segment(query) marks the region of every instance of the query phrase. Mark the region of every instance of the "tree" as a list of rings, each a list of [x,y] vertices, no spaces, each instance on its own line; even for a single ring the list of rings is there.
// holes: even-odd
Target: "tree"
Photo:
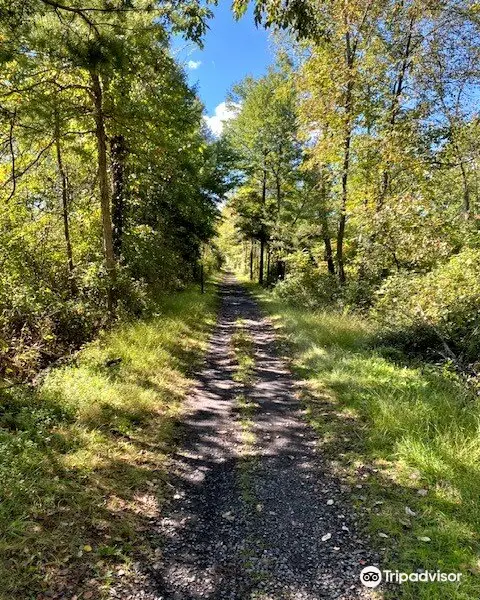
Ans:
[[[41,0],[21,3],[25,10],[21,15],[1,4],[0,23],[4,43],[1,56],[2,78],[0,85],[0,246],[3,255],[0,270],[2,276],[0,338],[19,342],[7,351],[21,356],[23,346],[32,348],[29,368],[36,368],[89,338],[105,322],[127,311],[138,313],[146,307],[151,289],[167,289],[183,284],[194,275],[202,246],[213,236],[218,202],[229,187],[221,149],[209,139],[204,127],[201,103],[187,84],[185,74],[170,55],[168,29],[175,29],[200,42],[210,10],[197,4],[166,6],[134,1],[126,10],[124,3],[80,2],[51,3]]]
[[[342,287],[350,278],[352,289],[365,290],[367,296],[392,272],[429,269],[462,246],[460,238],[473,239],[475,227],[458,219],[461,213],[471,220],[472,206],[477,204],[476,167],[478,158],[475,134],[478,120],[474,111],[478,83],[477,52],[471,43],[478,28],[478,11],[474,2],[463,3],[453,0],[443,3],[433,3],[423,0],[341,0],[333,2],[302,2],[282,3],[259,0],[253,3],[256,22],[278,30],[286,29],[291,36],[288,49],[293,67],[290,77],[298,95],[294,112],[303,146],[303,158],[292,168],[298,182],[292,220],[282,215],[285,256],[293,256],[300,248],[318,265],[316,240],[322,239],[328,273],[336,275]],[[242,15],[249,2],[238,1],[233,6],[238,17]],[[261,194],[247,196],[250,205],[260,202]],[[258,223],[258,214],[250,210],[248,217]],[[269,237],[277,236],[277,227],[272,227]],[[255,164],[263,163],[260,155]],[[331,233],[335,228],[335,244]]]
[[[229,123],[226,129],[226,137],[237,157],[236,168],[243,175],[232,205],[239,218],[239,226],[247,237],[258,240],[260,246],[259,269],[259,283],[264,284],[264,268],[267,245],[272,243],[278,247],[281,242],[282,220],[284,212],[288,211],[290,201],[295,194],[298,175],[297,166],[300,159],[300,148],[296,136],[295,91],[290,82],[287,71],[273,70],[263,78],[257,81],[248,78],[235,88],[232,100],[235,106],[239,107],[237,117]]]

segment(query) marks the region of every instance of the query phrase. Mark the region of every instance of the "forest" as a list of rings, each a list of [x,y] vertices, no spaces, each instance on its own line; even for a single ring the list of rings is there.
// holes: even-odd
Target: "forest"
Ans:
[[[148,287],[172,289],[189,280],[200,255],[200,248],[213,234],[216,201],[224,192],[226,183],[218,158],[219,150],[202,125],[202,105],[187,84],[184,72],[169,54],[169,36],[174,29],[199,42],[210,11],[200,6],[153,7],[147,2],[87,7],[46,2],[21,2],[2,5],[2,211],[1,362],[3,375],[28,376],[74,349],[122,313],[139,314],[148,306]]]
[[[480,593],[480,522],[478,518],[480,438],[480,115],[480,3],[472,0],[234,0],[227,10],[235,21],[267,32],[273,53],[270,65],[261,76],[245,74],[228,91],[225,116],[218,130],[211,130],[202,97],[173,48],[178,38],[202,50],[208,31],[215,32],[217,2],[198,0],[0,0],[0,393],[0,599],[147,599],[320,600],[336,589],[341,600],[366,598],[474,600]],[[309,501],[312,520],[328,529],[313,530],[322,577],[311,577],[289,554],[303,533],[285,533],[284,570],[263,562],[269,544],[268,515],[287,521],[305,518],[295,441],[284,432],[283,411],[270,400],[269,385],[296,420],[289,385],[302,387],[295,397],[305,414],[297,430],[313,431],[325,466]],[[380,595],[365,596],[358,580],[361,564],[388,568],[462,573],[461,583],[382,585]],[[291,450],[286,471],[265,462],[261,447],[272,439],[261,425],[264,418]],[[269,503],[260,486],[277,485],[291,477],[292,509]],[[177,501],[188,514],[174,535],[164,524]],[[204,440],[221,449],[229,426],[234,429],[220,458],[211,457]],[[183,447],[202,465],[197,470],[177,461]],[[318,488],[327,489],[338,515],[328,516]],[[344,545],[331,524],[346,513]],[[217,461],[233,461],[231,491],[228,473],[218,472]],[[174,537],[185,539],[188,557],[169,545]],[[188,530],[189,519],[212,528],[209,534]],[[209,484],[190,485],[201,470],[212,474]],[[215,553],[223,543],[233,557],[227,565]],[[249,538],[240,527],[244,520],[255,524]],[[223,421],[224,400],[231,400],[231,414]],[[247,548],[237,546],[241,537],[255,541]],[[331,540],[336,563],[324,548]],[[213,540],[206,551],[203,537]]]
[[[276,65],[261,80],[247,78],[233,89],[230,101],[239,115],[228,123],[224,136],[235,154],[235,167],[241,178],[226,206],[228,218],[222,228],[235,265],[263,284],[276,285],[276,293],[292,302],[316,308],[335,302],[344,308],[371,310],[385,327],[385,335],[405,349],[427,353],[431,351],[468,369],[478,358],[477,284],[479,263],[478,246],[478,150],[476,141],[478,122],[478,17],[475,3],[383,2],[352,2],[346,11],[343,3],[322,4],[316,14],[315,32],[311,33],[312,19],[294,25],[301,41],[280,39]],[[259,7],[259,18],[275,19],[268,5]]]

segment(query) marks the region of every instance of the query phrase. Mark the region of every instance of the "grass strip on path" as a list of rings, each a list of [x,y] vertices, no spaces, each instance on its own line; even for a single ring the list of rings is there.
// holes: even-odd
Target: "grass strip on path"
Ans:
[[[253,417],[259,406],[249,397],[255,377],[255,361],[254,342],[242,319],[238,319],[235,324],[236,328],[230,340],[237,364],[233,379],[242,385],[242,392],[236,398],[235,406],[242,432],[242,440],[241,459],[239,463],[239,483],[243,498],[251,507],[255,507],[255,500],[253,492],[253,475],[256,465],[256,457],[254,452],[255,438],[253,423]]]
[[[0,596],[1,600],[43,598],[42,592],[67,593],[68,597],[93,598],[107,597],[109,583],[114,577],[127,576],[132,558],[149,551],[148,526],[158,514],[167,485],[166,459],[176,440],[176,423],[182,409],[182,403],[190,384],[189,376],[203,355],[216,310],[215,286],[208,284],[206,295],[193,288],[160,300],[152,318],[118,326],[80,352],[72,365],[51,371],[37,389],[19,387],[0,391]]]
[[[460,383],[429,367],[414,368],[398,359],[392,361],[385,350],[373,348],[374,331],[366,321],[352,315],[333,312],[314,312],[292,307],[275,299],[271,293],[255,287],[254,292],[263,307],[283,333],[284,351],[290,355],[293,372],[303,383],[302,399],[308,410],[308,418],[318,433],[320,448],[342,477],[374,540],[385,560],[381,567],[404,572],[414,572],[420,569],[448,572],[462,572],[461,583],[412,583],[381,585],[386,597],[413,600],[477,600],[480,596],[480,400],[468,393]]]

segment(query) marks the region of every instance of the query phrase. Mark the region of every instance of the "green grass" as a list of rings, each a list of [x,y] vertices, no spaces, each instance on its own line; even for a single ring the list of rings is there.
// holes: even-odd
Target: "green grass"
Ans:
[[[253,418],[260,406],[249,397],[255,378],[255,355],[254,342],[242,319],[237,319],[235,324],[236,328],[230,341],[235,358],[236,366],[233,379],[242,385],[242,391],[235,399],[235,408],[241,427],[241,437],[242,445],[240,451],[240,459],[237,464],[238,470],[238,484],[244,502],[255,511],[256,503],[253,481],[258,459],[255,454],[254,449],[256,439],[255,435]]]
[[[395,587],[382,586],[388,597],[416,600],[477,600],[480,596],[480,400],[465,391],[461,384],[428,367],[415,368],[397,359],[393,362],[385,351],[373,347],[374,332],[367,322],[353,315],[330,312],[314,313],[291,307],[277,300],[269,293],[254,288],[263,306],[283,332],[284,349],[292,356],[292,369],[304,383],[303,397],[310,421],[318,433],[321,449],[329,458],[335,473],[351,488],[353,498],[372,540],[384,557],[382,567],[412,572],[419,568],[463,573],[461,584],[410,583]],[[406,507],[417,514],[407,514]],[[420,541],[425,536],[432,541]]]
[[[246,386],[250,385],[253,381],[254,370],[255,366],[254,351],[253,341],[249,333],[245,328],[244,323],[242,319],[237,319],[235,324],[236,328],[231,338],[231,343],[237,364],[233,379],[238,382]]]
[[[182,409],[182,401],[190,385],[189,376],[203,354],[216,310],[216,297],[213,286],[208,286],[205,296],[192,289],[159,301],[155,317],[119,326],[80,352],[74,364],[51,371],[37,389],[17,387],[0,392],[0,598],[4,600],[36,598],[44,590],[64,590],[70,597],[77,593],[81,597],[106,597],[112,573],[120,568],[127,573],[133,556],[152,551],[143,531],[158,513],[167,490],[167,456],[177,437],[177,421]]]

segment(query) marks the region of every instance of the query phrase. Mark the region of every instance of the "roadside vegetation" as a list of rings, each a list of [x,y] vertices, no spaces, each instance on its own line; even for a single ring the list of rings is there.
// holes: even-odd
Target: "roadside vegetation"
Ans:
[[[190,287],[224,264],[274,292],[262,293],[263,301],[285,330],[299,377],[306,381],[305,400],[325,450],[338,463],[390,564],[395,568],[460,570],[465,574],[459,589],[434,586],[401,587],[403,597],[472,599],[479,597],[480,340],[480,121],[478,112],[480,7],[478,0],[301,0],[233,0],[234,17],[243,17],[252,3],[255,24],[276,31],[276,61],[261,78],[247,77],[231,88],[225,109],[230,118],[217,139],[207,127],[202,103],[172,51],[173,35],[202,47],[215,2],[136,0],[0,0],[0,551],[0,596],[41,599],[42,590],[80,590],[86,600],[105,591],[114,568],[126,573],[133,555],[150,542],[138,533],[156,513],[164,493],[165,463],[192,366],[201,354],[215,305],[210,287],[204,295]],[[240,324],[233,341],[238,360],[237,382],[250,385],[254,364],[251,342]],[[246,430],[255,407],[239,398]]]
[[[73,352],[114,322],[147,313],[151,297],[180,289],[193,280],[198,280],[215,254],[209,243],[215,228],[217,204],[229,186],[220,147],[207,130],[202,117],[203,107],[195,91],[188,84],[185,68],[172,57],[170,46],[172,30],[199,45],[212,12],[198,2],[162,6],[143,0],[134,0],[126,9],[123,2],[53,2],[49,0],[0,1],[1,71],[0,100],[0,376],[12,382],[31,380],[39,370]]]
[[[41,593],[75,593],[83,598],[107,597],[111,576],[127,576],[133,559],[151,552],[152,537],[144,535],[150,520],[156,516],[167,493],[167,457],[176,441],[176,423],[181,411],[181,403],[190,384],[189,377],[204,352],[208,333],[215,317],[216,301],[214,286],[208,284],[206,295],[193,288],[160,299],[152,305],[150,317],[118,326],[81,350],[70,365],[50,370],[35,387],[19,386],[0,390],[0,474],[1,488],[0,519],[0,598],[42,598]]]
[[[166,4],[143,0],[113,1],[0,0],[0,358],[0,598],[41,599],[45,597],[96,598],[106,594],[111,575],[127,576],[133,556],[147,551],[151,539],[144,533],[161,504],[165,492],[166,458],[175,440],[175,422],[189,383],[189,373],[202,352],[215,309],[211,286],[203,296],[199,287],[218,266],[218,254],[210,242],[215,230],[219,203],[230,186],[221,149],[204,124],[202,103],[188,83],[186,70],[172,55],[170,44],[174,33],[201,45],[212,11],[201,2]]]
[[[473,377],[479,373],[480,325],[477,308],[480,300],[479,206],[479,123],[475,100],[480,83],[476,37],[480,24],[477,2],[430,3],[419,0],[306,2],[289,8],[271,0],[256,1],[258,21],[274,28],[286,27],[292,35],[279,42],[275,64],[260,78],[247,77],[232,89],[230,107],[234,116],[224,127],[223,142],[230,147],[238,182],[224,209],[220,245],[232,266],[262,284],[276,286],[276,293],[290,303],[315,309],[333,305],[374,315],[381,324],[385,342],[434,362],[450,361],[455,368]]]
[[[399,352],[384,346],[378,346],[378,327],[363,317],[331,310],[314,311],[289,305],[270,292],[254,288],[255,293],[278,327],[285,352],[291,355],[291,368],[303,384],[302,401],[308,409],[308,419],[319,435],[319,447],[352,492],[353,502],[364,516],[363,522],[382,558],[381,568],[410,572],[423,569],[462,573],[461,584],[403,584],[401,588],[383,587],[386,597],[429,600],[438,599],[472,600],[480,594],[480,563],[478,498],[480,494],[480,406],[478,397],[466,388],[462,380],[448,372],[444,373],[430,366],[409,364]]]

